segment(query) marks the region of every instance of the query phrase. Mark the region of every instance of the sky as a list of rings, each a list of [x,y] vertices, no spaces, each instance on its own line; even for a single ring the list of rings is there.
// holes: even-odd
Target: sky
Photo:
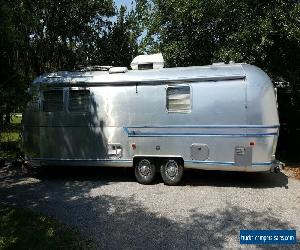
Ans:
[[[126,10],[131,9],[132,3],[132,2],[136,2],[133,0],[114,0],[116,5],[118,8],[119,9],[121,5],[125,5],[127,8],[128,9]]]
[[[130,11],[132,8],[132,3],[134,4],[133,6],[135,6],[135,0],[114,0],[115,4],[115,7],[116,5],[117,9],[120,9],[121,5],[125,5],[127,9],[127,11]],[[118,17],[114,16],[109,19],[113,22],[114,22],[118,19],[116,18]]]

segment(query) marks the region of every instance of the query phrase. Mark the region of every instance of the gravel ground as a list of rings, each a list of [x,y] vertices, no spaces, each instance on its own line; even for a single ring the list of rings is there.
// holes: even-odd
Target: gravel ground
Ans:
[[[179,249],[220,248],[238,248],[245,247],[239,244],[239,229],[297,229],[297,235],[300,236],[300,181],[288,176],[284,173],[274,174],[240,173],[199,171],[186,171],[182,186],[169,187],[163,184],[159,178],[154,185],[146,186],[136,183],[132,169],[102,168],[77,169],[71,168],[60,169],[59,173],[54,169],[50,169],[39,174],[26,175],[15,169],[5,167],[0,170],[0,201],[44,213],[80,230],[85,235],[93,239],[98,248],[120,249],[163,248]],[[271,245],[246,246],[246,248],[271,248]],[[296,245],[290,245],[285,248],[300,249],[300,243]]]

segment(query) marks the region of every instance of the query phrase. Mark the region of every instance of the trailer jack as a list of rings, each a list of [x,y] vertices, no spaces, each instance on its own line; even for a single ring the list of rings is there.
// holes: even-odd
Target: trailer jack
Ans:
[[[272,163],[271,169],[270,172],[273,173],[279,173],[284,169],[285,165],[286,164],[277,160],[274,160]]]

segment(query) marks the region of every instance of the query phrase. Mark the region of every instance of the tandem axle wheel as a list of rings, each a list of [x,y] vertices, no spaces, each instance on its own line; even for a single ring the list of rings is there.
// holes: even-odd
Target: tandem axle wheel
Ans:
[[[161,175],[163,180],[165,184],[170,185],[175,185],[179,184],[182,178],[183,174],[183,165],[181,165],[178,161],[174,160],[168,160],[165,164],[161,165],[160,170]]]
[[[163,180],[166,185],[178,185],[182,179],[184,167],[183,169],[183,159],[176,159],[154,158],[141,158],[143,157],[134,160],[135,176],[138,182],[142,184],[151,184],[155,180],[156,172],[160,171],[161,176]]]
[[[151,160],[147,159],[141,159],[135,167],[135,176],[138,182],[142,184],[151,184],[155,178],[156,170],[155,166]]]

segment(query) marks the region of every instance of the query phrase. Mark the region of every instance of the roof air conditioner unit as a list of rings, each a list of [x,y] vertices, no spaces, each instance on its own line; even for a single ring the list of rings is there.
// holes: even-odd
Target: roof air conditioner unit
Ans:
[[[140,55],[134,58],[132,62],[131,61],[131,66],[132,70],[137,70],[156,69],[162,69],[164,66],[164,61],[163,57],[161,53],[157,53],[159,54],[145,55]]]

